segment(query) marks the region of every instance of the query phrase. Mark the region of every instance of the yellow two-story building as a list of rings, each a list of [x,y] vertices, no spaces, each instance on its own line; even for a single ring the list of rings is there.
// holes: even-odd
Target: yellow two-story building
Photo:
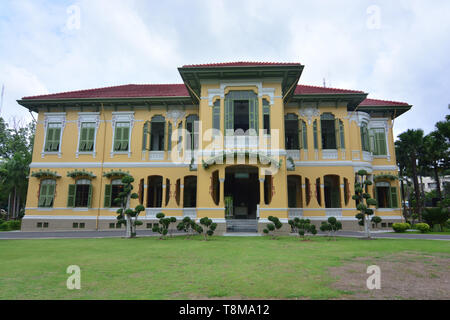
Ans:
[[[365,168],[374,184],[368,190],[379,201],[375,213],[383,219],[382,228],[402,219],[392,127],[394,119],[412,107],[406,103],[368,99],[366,92],[302,85],[298,85],[304,66],[298,63],[264,63],[236,62],[201,65],[188,65],[178,68],[184,84],[127,85],[29,97],[18,100],[19,104],[38,114],[25,216],[22,225],[22,230],[108,230],[118,228],[115,199],[121,190],[121,179],[125,174],[135,177],[134,190],[140,195],[131,205],[143,204],[147,210],[139,217],[144,223],[140,228],[151,228],[158,212],[181,219],[186,216],[197,219],[208,216],[218,223],[217,233],[237,231],[260,232],[272,215],[285,223],[282,231],[289,232],[288,219],[295,217],[307,218],[317,224],[333,216],[342,221],[344,229],[357,229],[355,202],[352,198],[354,192],[355,172]]]

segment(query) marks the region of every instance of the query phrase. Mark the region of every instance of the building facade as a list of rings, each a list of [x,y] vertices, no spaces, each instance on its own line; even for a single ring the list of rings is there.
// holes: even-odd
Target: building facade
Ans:
[[[286,223],[281,231],[290,232],[286,221],[294,217],[308,218],[318,224],[333,215],[342,221],[344,229],[357,229],[355,202],[352,198],[356,171],[366,169],[374,183],[368,190],[378,201],[376,212],[387,224],[401,220],[400,199],[396,165],[392,130],[394,119],[412,107],[406,103],[369,99],[366,92],[303,85],[298,84],[304,66],[298,63],[259,63],[237,62],[229,63],[182,66],[179,70],[183,83],[166,85],[128,85],[22,98],[18,102],[38,115],[25,216],[22,225],[22,230],[108,230],[117,229],[115,199],[121,188],[121,178],[127,174],[134,176],[134,190],[140,195],[131,205],[143,204],[146,209],[139,218],[145,223],[138,228],[151,228],[158,212],[181,219],[185,216],[197,219],[208,216],[218,223],[217,233],[229,231],[261,231],[272,215]]]

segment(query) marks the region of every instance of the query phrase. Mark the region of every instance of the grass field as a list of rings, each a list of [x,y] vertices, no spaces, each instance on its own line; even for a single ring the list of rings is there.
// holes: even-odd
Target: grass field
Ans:
[[[412,253],[419,257],[433,256],[443,260],[447,268],[450,263],[450,242],[422,240],[391,240],[385,239],[367,240],[340,238],[333,242],[323,237],[316,237],[310,241],[302,241],[294,237],[282,237],[275,241],[265,237],[214,237],[206,243],[198,238],[188,240],[178,237],[161,240],[151,237],[134,239],[122,239],[118,238],[102,239],[0,240],[0,299],[190,299],[243,298],[320,299],[341,298],[352,294],[352,292],[333,287],[335,280],[328,270],[362,258],[370,264],[374,259],[391,258],[406,252]],[[78,265],[81,269],[81,290],[67,290],[66,285],[68,265]],[[448,275],[448,269],[444,269],[444,275]]]

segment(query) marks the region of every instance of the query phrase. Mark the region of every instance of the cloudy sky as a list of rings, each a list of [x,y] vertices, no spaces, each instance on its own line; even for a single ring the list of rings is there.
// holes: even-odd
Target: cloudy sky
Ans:
[[[28,111],[15,102],[23,96],[133,83],[181,83],[177,68],[185,64],[236,61],[264,61],[301,62],[305,67],[300,84],[322,85],[325,77],[327,86],[363,90],[370,93],[369,97],[407,102],[413,105],[413,110],[395,120],[395,134],[410,128],[423,128],[427,134],[450,110],[450,0],[347,1],[343,0],[287,1],[208,0],[204,1],[108,0],[53,1],[47,0],[0,0],[0,86],[5,85],[5,96],[1,116],[10,121],[13,117],[26,121],[30,119]]]

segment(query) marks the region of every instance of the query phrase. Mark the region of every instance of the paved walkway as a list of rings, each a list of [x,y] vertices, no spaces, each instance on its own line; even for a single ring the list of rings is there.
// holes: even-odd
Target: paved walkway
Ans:
[[[20,231],[0,232],[0,240],[15,239],[44,239],[75,238],[108,238],[115,237],[117,238],[124,237],[125,231],[123,230],[119,230],[115,231],[62,231],[40,232],[24,232]],[[443,240],[450,241],[450,235],[420,234],[410,234],[384,233],[376,232],[371,234],[373,238],[400,239],[416,239],[439,240]],[[352,237],[359,238],[364,237],[364,233],[356,231],[339,231],[335,236],[346,237]],[[140,230],[136,233],[139,237],[156,236],[160,235],[149,230]],[[227,236],[258,236],[261,234],[255,233],[250,234],[236,233],[237,234],[230,233],[226,233]],[[174,230],[173,235],[179,235],[184,234]],[[319,232],[318,235],[324,236],[326,233]]]

